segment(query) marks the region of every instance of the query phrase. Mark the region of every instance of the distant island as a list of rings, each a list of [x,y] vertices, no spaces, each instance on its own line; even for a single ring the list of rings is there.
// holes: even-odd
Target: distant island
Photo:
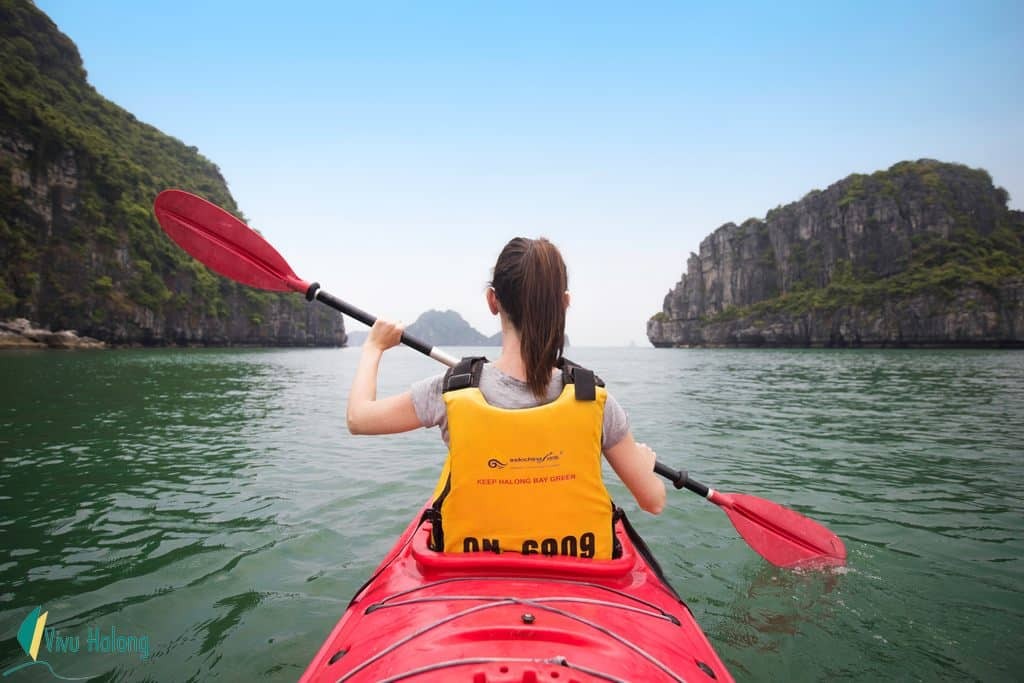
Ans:
[[[486,336],[475,329],[456,312],[452,310],[428,310],[422,314],[411,324],[406,327],[409,333],[433,345],[442,346],[500,346],[500,332],[490,336]]]
[[[647,324],[648,339],[657,347],[722,346],[911,347],[978,346],[1024,347],[1024,212],[1009,209],[1007,190],[995,186],[987,171],[926,159],[902,162],[870,175],[854,174],[822,190],[813,190],[799,201],[770,210],[764,218],[723,225],[700,243],[699,253],[690,255],[685,273]]]
[[[458,313],[452,310],[439,311],[431,309],[423,313],[411,324],[406,327],[407,332],[434,346],[458,346],[497,347],[501,345],[501,335],[500,331],[488,336],[475,329]],[[359,346],[363,344],[367,335],[367,330],[356,330],[348,333],[348,346]],[[565,346],[570,344],[566,335]]]
[[[186,189],[241,215],[217,166],[191,147],[143,122],[102,96],[89,84],[77,47],[39,8],[26,0],[0,2],[0,208],[0,321],[8,321],[0,346],[79,347],[92,341],[118,345],[233,345],[342,346],[346,339],[342,317],[326,307],[307,304],[302,297],[254,290],[216,276],[172,243],[157,225],[151,206],[158,192],[171,187]]]
[[[423,313],[412,323],[406,326],[406,331],[420,339],[435,346],[500,346],[501,340],[500,332],[487,336],[475,329],[458,313],[452,310],[441,311],[432,309]],[[362,346],[367,336],[369,330],[361,329],[348,332],[347,346]]]

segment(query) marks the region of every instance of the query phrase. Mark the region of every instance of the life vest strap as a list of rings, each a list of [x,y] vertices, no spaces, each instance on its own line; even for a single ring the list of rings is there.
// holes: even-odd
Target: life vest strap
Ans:
[[[563,384],[574,384],[575,399],[581,401],[591,401],[596,400],[596,387],[604,387],[606,383],[592,371],[562,357],[555,366],[562,371]],[[489,362],[485,356],[468,356],[460,359],[458,363],[446,372],[443,379],[442,393],[464,389],[479,387],[480,380],[484,363]]]
[[[592,371],[577,364],[566,358],[562,357],[555,366],[562,370],[564,384],[575,384],[575,400],[587,401],[596,400],[596,387],[605,387],[604,381]]]
[[[447,371],[444,377],[442,392],[446,393],[452,391],[479,386],[480,379],[484,362],[489,362],[487,358],[482,356],[468,356],[460,359],[458,363]]]

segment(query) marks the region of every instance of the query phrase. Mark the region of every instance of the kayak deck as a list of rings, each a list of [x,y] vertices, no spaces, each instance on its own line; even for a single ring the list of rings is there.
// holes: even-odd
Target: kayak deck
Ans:
[[[302,682],[467,680],[475,683],[623,681],[729,681],[733,680],[684,604],[658,574],[657,565],[638,536],[621,520],[615,527],[623,552],[618,559],[598,561],[564,557],[523,556],[511,553],[442,554],[428,549],[430,522],[414,520],[367,584],[361,589],[304,674]]]

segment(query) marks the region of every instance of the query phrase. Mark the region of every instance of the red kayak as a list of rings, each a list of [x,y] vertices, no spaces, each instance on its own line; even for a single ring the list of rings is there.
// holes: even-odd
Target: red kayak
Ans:
[[[415,518],[364,587],[360,589],[300,680],[306,682],[470,681],[474,683],[628,681],[733,681],[685,604],[663,577],[655,558],[624,516],[616,524],[616,535],[622,549],[620,558],[605,561],[506,553],[443,554],[428,549],[430,522],[425,517]]]

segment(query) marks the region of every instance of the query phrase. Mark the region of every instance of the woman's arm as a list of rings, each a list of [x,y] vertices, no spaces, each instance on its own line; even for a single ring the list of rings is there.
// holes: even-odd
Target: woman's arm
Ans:
[[[614,446],[604,451],[605,456],[618,476],[634,496],[641,509],[653,514],[659,514],[663,509],[666,498],[666,491],[663,481],[653,472],[657,454],[643,443],[636,443],[631,431]]]
[[[403,329],[401,325],[378,319],[371,329],[364,344],[350,392],[346,415],[348,428],[352,434],[389,434],[409,431],[422,426],[414,408],[410,391],[380,400],[376,400],[376,389],[379,364],[384,351],[400,343]]]

